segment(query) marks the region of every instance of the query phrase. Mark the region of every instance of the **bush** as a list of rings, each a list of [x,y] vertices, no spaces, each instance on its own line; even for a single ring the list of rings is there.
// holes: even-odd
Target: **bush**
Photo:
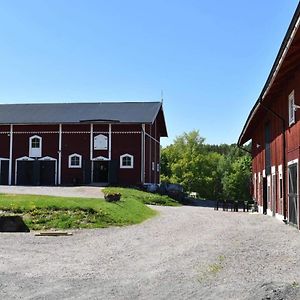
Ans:
[[[115,202],[120,201],[121,197],[121,193],[120,193],[104,192],[104,197],[107,202]]]

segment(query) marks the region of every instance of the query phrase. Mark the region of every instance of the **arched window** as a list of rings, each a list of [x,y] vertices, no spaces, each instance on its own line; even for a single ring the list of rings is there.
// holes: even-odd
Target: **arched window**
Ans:
[[[69,155],[68,167],[71,168],[81,168],[82,164],[82,156],[78,154],[74,153],[74,154]]]
[[[42,155],[42,138],[40,136],[34,135],[29,138],[29,157],[41,157]]]
[[[133,168],[134,160],[134,159],[133,155],[128,154],[124,154],[120,156],[120,168]]]

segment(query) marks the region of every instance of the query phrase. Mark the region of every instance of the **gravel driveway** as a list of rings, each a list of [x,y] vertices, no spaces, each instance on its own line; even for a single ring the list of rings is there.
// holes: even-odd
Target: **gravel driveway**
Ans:
[[[44,186],[4,186],[0,185],[0,193],[19,194],[45,195],[57,196],[68,197],[73,197],[96,198],[105,198],[101,187],[91,186],[72,186],[68,187],[56,186],[48,186],[50,187]]]
[[[155,207],[160,211],[160,215],[142,224],[129,227],[74,231],[74,235],[67,237],[36,237],[33,233],[25,234],[0,234],[0,299],[215,299],[300,299],[299,287],[300,277],[300,233],[294,228],[283,224],[273,218],[256,214],[223,212],[201,207]]]

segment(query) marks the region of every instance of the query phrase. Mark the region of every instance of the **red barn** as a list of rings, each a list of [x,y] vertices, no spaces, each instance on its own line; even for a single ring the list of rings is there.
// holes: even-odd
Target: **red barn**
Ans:
[[[258,99],[249,115],[245,125],[239,138],[238,144],[241,145],[251,140],[252,146],[253,197],[257,200],[260,212],[273,216],[299,227],[299,168],[300,146],[300,32],[299,28],[300,20],[300,3],[297,8],[265,85]]]
[[[21,104],[0,104],[0,184],[17,185],[60,185],[79,184],[102,183],[128,185],[134,185],[146,183],[159,183],[160,173],[160,138],[168,136],[161,102],[126,102],[122,103],[85,103]]]

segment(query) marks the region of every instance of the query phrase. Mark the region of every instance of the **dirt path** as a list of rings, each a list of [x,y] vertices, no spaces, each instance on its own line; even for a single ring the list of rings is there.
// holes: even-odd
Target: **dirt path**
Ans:
[[[43,186],[0,186],[0,193],[19,194],[45,195],[57,196],[68,197],[72,197],[95,198],[105,198],[101,187],[91,186],[83,186],[69,187],[53,186],[49,187]]]
[[[72,237],[36,237],[32,234],[0,234],[0,299],[215,299],[300,299],[299,287],[300,277],[300,235],[297,230],[270,217],[254,214],[215,211],[211,208],[191,207],[159,207],[160,215],[142,224],[121,228],[75,231]]]

